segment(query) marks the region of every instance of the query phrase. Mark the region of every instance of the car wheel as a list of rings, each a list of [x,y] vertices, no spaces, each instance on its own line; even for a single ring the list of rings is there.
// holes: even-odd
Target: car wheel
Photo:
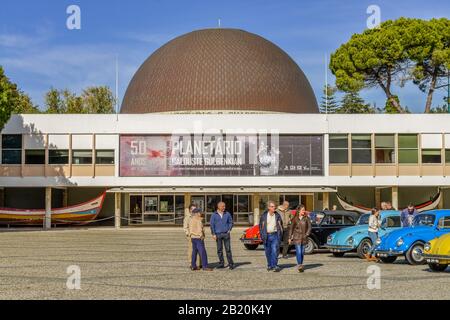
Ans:
[[[386,257],[380,257],[380,260],[384,263],[392,263],[396,261],[397,257],[398,256],[390,256]]]
[[[332,253],[334,257],[343,257],[345,253],[343,252],[334,252]]]
[[[318,248],[316,243],[315,242],[312,238],[308,237],[307,242],[307,244],[305,246],[305,254],[311,254],[315,251],[314,250]]]
[[[372,243],[370,239],[366,238],[360,242],[360,243],[357,248],[357,254],[359,258],[364,259],[366,254],[369,252],[371,247],[372,247]]]
[[[418,242],[414,244],[413,244],[409,250],[407,251],[405,255],[406,259],[410,265],[416,265],[425,264],[426,262],[422,254],[423,254],[424,248],[424,243],[422,242]]]
[[[428,264],[430,269],[435,272],[441,272],[445,270],[448,266],[448,264],[440,264],[434,263],[430,263]]]
[[[248,250],[255,250],[257,249],[259,245],[257,244],[244,244],[245,248]]]

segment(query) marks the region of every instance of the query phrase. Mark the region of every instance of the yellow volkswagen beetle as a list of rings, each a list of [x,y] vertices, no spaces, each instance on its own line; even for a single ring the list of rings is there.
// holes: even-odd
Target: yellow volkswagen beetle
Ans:
[[[425,244],[424,251],[423,255],[429,266],[432,271],[443,271],[447,268],[450,263],[450,233],[446,234],[432,240]]]

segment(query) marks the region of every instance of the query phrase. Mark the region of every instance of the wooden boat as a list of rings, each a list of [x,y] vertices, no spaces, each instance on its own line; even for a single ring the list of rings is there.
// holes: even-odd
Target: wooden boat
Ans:
[[[73,224],[82,225],[87,224],[96,219],[102,208],[106,194],[106,191],[97,197],[89,201],[76,205],[59,208],[51,208],[51,216],[52,224]],[[29,210],[25,209],[0,208],[0,224],[15,225],[42,225],[45,217],[45,209],[33,209]]]
[[[356,204],[354,204],[339,194],[337,194],[338,201],[339,201],[341,205],[345,210],[354,211],[361,213],[367,213],[371,212],[371,208]],[[428,201],[415,205],[415,207],[419,213],[420,212],[430,210],[431,210],[437,207],[440,201],[442,196],[442,192],[440,190],[437,194]],[[404,209],[400,209],[398,210],[402,210]]]

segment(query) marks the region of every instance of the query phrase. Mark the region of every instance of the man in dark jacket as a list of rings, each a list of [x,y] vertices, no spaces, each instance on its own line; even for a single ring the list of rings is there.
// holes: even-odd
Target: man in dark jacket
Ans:
[[[402,227],[410,227],[415,217],[418,213],[418,212],[412,204],[409,204],[408,207],[401,212],[401,223]]]
[[[234,263],[232,258],[230,234],[233,226],[233,220],[231,214],[225,210],[225,202],[218,202],[217,209],[212,216],[210,222],[210,226],[213,237],[217,244],[217,252],[219,259],[219,264],[218,268],[224,268],[223,246],[225,246],[228,264],[230,270],[234,269]]]
[[[267,271],[273,271],[278,272],[281,270],[278,265],[278,255],[280,246],[280,242],[283,237],[283,224],[282,219],[280,214],[276,212],[276,206],[273,201],[269,201],[267,211],[261,216],[259,225],[260,233],[261,238],[264,244],[266,258],[268,265]]]

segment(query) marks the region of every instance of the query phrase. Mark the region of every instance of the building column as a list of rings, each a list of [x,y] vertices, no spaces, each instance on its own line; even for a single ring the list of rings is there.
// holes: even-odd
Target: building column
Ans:
[[[442,190],[441,191],[441,197],[438,205],[438,209],[444,209],[444,199],[445,191],[446,189]]]
[[[393,209],[394,207],[397,211],[399,207],[398,206],[398,186],[392,186],[392,203]]]
[[[52,194],[52,188],[50,187],[46,187],[45,192],[45,212],[44,225],[44,229],[48,230],[51,229],[51,214]]]
[[[328,210],[330,209],[329,202],[329,193],[327,192],[323,192],[322,197],[322,209],[325,210],[327,209]]]
[[[253,223],[254,225],[258,225],[259,224],[260,214],[260,210],[259,206],[260,198],[259,194],[254,194],[252,195],[253,211]]]
[[[189,193],[185,193],[184,196],[184,202],[185,212],[185,216],[188,216],[190,214],[189,209],[191,202],[191,194]]]
[[[375,207],[380,208],[381,204],[381,189],[379,188],[375,188]]]
[[[121,193],[116,192],[115,194],[114,192],[115,198],[115,227],[116,229],[120,229],[121,225]]]

